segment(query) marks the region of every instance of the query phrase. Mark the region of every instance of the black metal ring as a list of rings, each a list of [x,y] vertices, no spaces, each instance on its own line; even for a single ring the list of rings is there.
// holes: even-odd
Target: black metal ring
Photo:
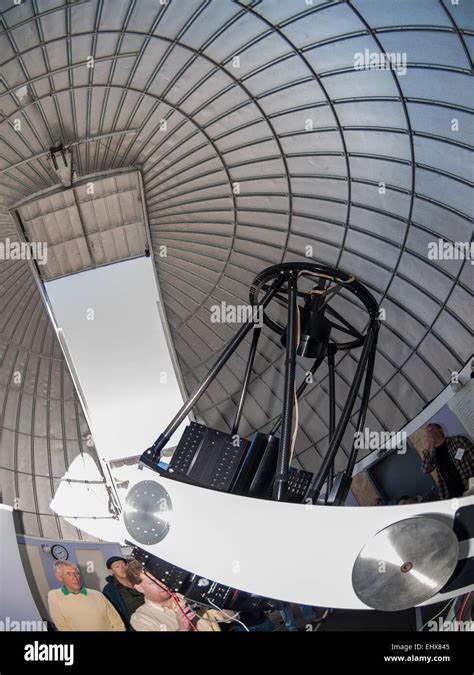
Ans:
[[[294,262],[283,263],[266,268],[255,277],[250,288],[249,295],[250,303],[254,306],[259,306],[258,296],[264,285],[282,274],[287,278],[295,271],[299,273],[304,271],[329,276],[334,283],[338,284],[352,293],[361,301],[367,311],[372,323],[378,319],[378,304],[373,296],[362,283],[358,281],[351,275],[339,269],[311,262]],[[364,335],[360,338],[344,343],[330,343],[330,347],[335,351],[352,349],[361,346],[364,340]],[[263,310],[263,322],[276,333],[281,336],[285,329],[267,316]]]

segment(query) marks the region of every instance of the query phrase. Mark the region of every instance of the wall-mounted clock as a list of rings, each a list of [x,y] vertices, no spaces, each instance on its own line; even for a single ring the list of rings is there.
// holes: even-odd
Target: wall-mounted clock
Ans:
[[[57,560],[67,560],[69,556],[67,549],[63,546],[59,544],[58,544],[51,546],[51,553],[53,557]]]

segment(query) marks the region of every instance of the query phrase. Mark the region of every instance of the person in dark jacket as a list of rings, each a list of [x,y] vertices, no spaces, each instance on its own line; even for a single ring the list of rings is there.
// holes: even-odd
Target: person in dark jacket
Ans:
[[[127,561],[125,558],[118,556],[113,556],[106,561],[107,568],[111,571],[111,575],[106,578],[107,583],[102,592],[118,611],[128,631],[134,631],[130,623],[130,619],[135,610],[143,604],[145,599],[143,594],[133,588],[128,580],[125,572]]]

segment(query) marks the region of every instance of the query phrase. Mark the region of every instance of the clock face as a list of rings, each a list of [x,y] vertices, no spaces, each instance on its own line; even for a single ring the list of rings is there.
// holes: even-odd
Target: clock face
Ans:
[[[63,546],[58,544],[53,546],[52,545],[51,552],[53,557],[57,560],[67,560],[69,556],[68,557],[68,552],[66,548]]]

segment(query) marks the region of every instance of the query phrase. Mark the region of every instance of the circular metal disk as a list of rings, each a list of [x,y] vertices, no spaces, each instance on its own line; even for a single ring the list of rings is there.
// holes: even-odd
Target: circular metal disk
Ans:
[[[458,541],[452,529],[444,523],[432,518],[422,517],[414,517],[394,523],[380,531],[366,544],[357,557],[352,572],[352,584],[356,594],[367,606],[384,611],[397,611],[413,607],[433,597],[446,583],[455,569],[458,559]]]
[[[130,535],[138,542],[149,545],[157,543],[165,538],[169,530],[169,515],[172,509],[172,503],[169,495],[163,486],[153,480],[146,480],[136,484],[129,492],[126,499],[126,505],[124,511],[124,524]]]

